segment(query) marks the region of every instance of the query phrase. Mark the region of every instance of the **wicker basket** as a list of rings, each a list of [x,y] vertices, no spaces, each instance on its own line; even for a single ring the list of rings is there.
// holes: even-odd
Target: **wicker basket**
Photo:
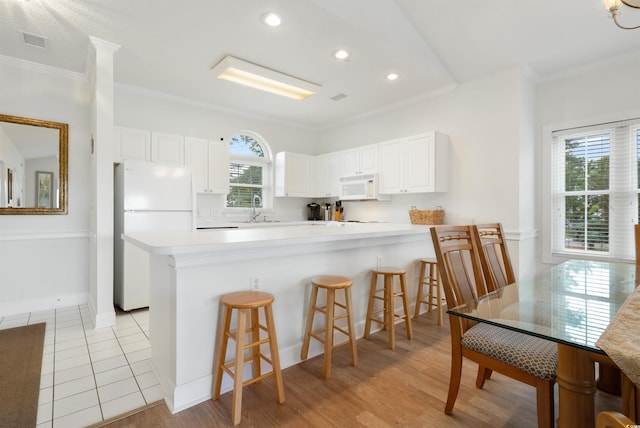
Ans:
[[[443,219],[444,215],[444,211],[441,206],[434,210],[418,210],[414,205],[409,212],[410,219],[412,224],[421,224],[438,225],[442,224]]]

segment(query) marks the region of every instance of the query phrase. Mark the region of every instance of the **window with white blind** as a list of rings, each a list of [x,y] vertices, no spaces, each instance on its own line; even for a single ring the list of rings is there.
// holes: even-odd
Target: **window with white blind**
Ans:
[[[631,260],[635,258],[633,240],[633,225],[638,222],[640,201],[640,119],[623,121],[552,132],[551,164],[552,179],[552,226],[551,251],[555,255]]]
[[[271,155],[267,144],[259,136],[245,132],[234,136],[229,140],[230,156],[229,174],[230,187],[226,202],[227,208],[267,208],[271,206],[271,194],[269,182],[271,163]]]

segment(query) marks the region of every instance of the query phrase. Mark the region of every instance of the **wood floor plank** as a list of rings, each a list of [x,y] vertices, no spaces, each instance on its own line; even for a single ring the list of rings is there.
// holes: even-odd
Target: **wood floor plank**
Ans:
[[[462,382],[453,415],[444,415],[444,406],[448,391],[450,362],[449,325],[437,326],[434,311],[414,321],[414,340],[408,341],[399,327],[395,351],[387,349],[386,332],[379,332],[366,339],[358,340],[358,366],[351,366],[348,347],[340,347],[334,351],[331,378],[322,378],[323,358],[319,356],[283,371],[286,401],[282,406],[276,402],[273,378],[245,387],[243,395],[241,427],[362,427],[375,428],[398,427],[536,428],[536,397],[534,388],[495,373],[481,390],[475,387],[477,364],[464,360]],[[231,392],[222,395],[219,401],[208,401],[172,416],[164,404],[104,425],[111,428],[152,427],[168,428],[230,426]],[[596,396],[596,409],[620,410],[620,398],[599,392]]]

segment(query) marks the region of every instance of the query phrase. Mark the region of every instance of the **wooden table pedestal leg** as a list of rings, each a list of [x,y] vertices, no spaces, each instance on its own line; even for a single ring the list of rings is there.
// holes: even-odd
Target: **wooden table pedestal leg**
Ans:
[[[557,378],[559,397],[559,415],[557,423],[558,428],[591,428],[595,427],[594,402],[594,395],[596,391],[596,385],[594,372],[595,366],[587,351],[558,343],[558,361]]]

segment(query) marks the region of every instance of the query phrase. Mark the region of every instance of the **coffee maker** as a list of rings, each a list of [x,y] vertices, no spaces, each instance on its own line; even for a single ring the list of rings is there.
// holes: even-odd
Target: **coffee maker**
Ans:
[[[309,208],[308,219],[310,221],[318,221],[322,219],[321,214],[321,205],[318,204],[314,202],[307,204],[308,210]]]

